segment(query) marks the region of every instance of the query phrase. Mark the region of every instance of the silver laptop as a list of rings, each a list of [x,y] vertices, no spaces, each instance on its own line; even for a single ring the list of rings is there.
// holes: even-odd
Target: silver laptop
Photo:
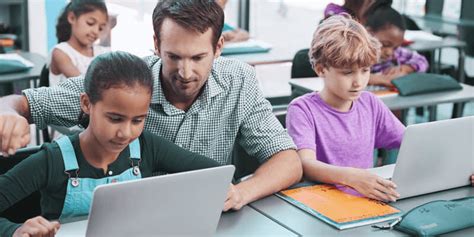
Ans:
[[[462,186],[469,185],[471,174],[474,174],[474,116],[461,118],[425,123],[407,126],[395,165],[391,165],[370,169],[370,171],[384,178],[390,178],[396,185],[401,198],[405,198]]]
[[[82,236],[86,235],[91,237],[102,236],[211,236],[215,233],[222,211],[229,186],[235,169],[232,165],[159,176],[139,180],[100,186],[95,190],[88,221],[69,223],[60,228],[58,236]],[[87,231],[84,230],[87,224]]]

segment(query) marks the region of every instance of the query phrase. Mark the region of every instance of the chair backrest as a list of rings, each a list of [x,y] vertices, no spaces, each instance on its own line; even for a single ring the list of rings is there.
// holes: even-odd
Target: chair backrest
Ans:
[[[466,42],[465,52],[467,56],[474,57],[474,26],[460,26],[458,27],[459,33],[459,39],[462,41]]]
[[[0,212],[0,216],[4,217],[13,222],[19,223],[23,223],[28,219],[37,216],[41,214],[40,201],[40,192],[35,192],[9,208],[1,213]],[[7,157],[0,156],[0,175],[5,173],[19,163],[32,154],[36,153],[40,150],[40,146],[33,146],[35,147],[30,147],[19,149],[15,155]]]
[[[460,19],[463,20],[474,20],[474,1],[470,0],[462,0]]]
[[[234,175],[234,180],[238,180],[246,176],[254,173],[256,169],[260,166],[260,163],[253,157],[249,155],[241,145],[236,142],[234,145],[232,153],[232,165],[234,165],[236,169]]]
[[[314,71],[310,63],[308,54],[309,50],[310,49],[300,49],[295,55],[292,62],[291,74],[291,78],[298,78],[313,77],[317,77],[317,75]]]
[[[48,69],[47,64],[45,64],[42,69],[40,74],[39,83],[39,87],[49,87],[49,67]]]
[[[441,17],[442,15],[444,0],[426,0],[425,6],[426,10],[426,15],[435,16]]]

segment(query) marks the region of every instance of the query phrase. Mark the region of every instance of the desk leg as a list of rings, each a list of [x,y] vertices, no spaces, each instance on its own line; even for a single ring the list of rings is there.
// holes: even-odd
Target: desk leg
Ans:
[[[464,108],[465,102],[460,102],[462,103],[456,103],[453,105],[452,118],[457,118],[462,117]]]
[[[465,62],[465,55],[464,48],[460,47],[458,49],[459,56],[458,59],[458,76],[457,80],[461,83],[464,83],[465,81],[465,74],[464,70]],[[462,103],[456,103],[453,105],[452,118],[457,118],[462,117],[465,102],[460,102]]]
[[[428,106],[429,118],[430,123],[432,121],[436,121],[437,115],[437,106],[435,105],[431,106]]]
[[[401,123],[405,125],[406,127],[407,125],[407,118],[409,109],[401,109],[401,115],[400,117]]]

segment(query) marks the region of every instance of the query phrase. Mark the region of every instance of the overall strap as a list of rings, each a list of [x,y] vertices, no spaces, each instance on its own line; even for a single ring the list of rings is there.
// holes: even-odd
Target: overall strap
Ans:
[[[63,136],[58,139],[54,141],[59,145],[63,159],[65,167],[65,171],[77,170],[79,168],[78,165],[74,149],[72,144],[68,136]]]
[[[132,169],[133,174],[136,176],[140,175],[140,171],[139,167],[141,159],[140,157],[141,157],[140,143],[138,138],[137,138],[129,144],[130,157],[131,161]]]
[[[136,160],[140,160],[141,158],[141,154],[139,138],[137,138],[129,144],[130,158]]]

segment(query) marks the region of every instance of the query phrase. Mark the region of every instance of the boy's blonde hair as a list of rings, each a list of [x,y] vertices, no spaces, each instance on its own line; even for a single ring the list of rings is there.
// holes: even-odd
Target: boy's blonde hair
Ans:
[[[370,35],[362,25],[353,19],[347,14],[335,15],[323,21],[318,27],[313,35],[313,38],[309,52],[309,56],[311,64],[313,68],[320,63],[323,67],[348,68],[355,66],[362,67],[370,67],[378,61],[381,45],[377,39]]]

